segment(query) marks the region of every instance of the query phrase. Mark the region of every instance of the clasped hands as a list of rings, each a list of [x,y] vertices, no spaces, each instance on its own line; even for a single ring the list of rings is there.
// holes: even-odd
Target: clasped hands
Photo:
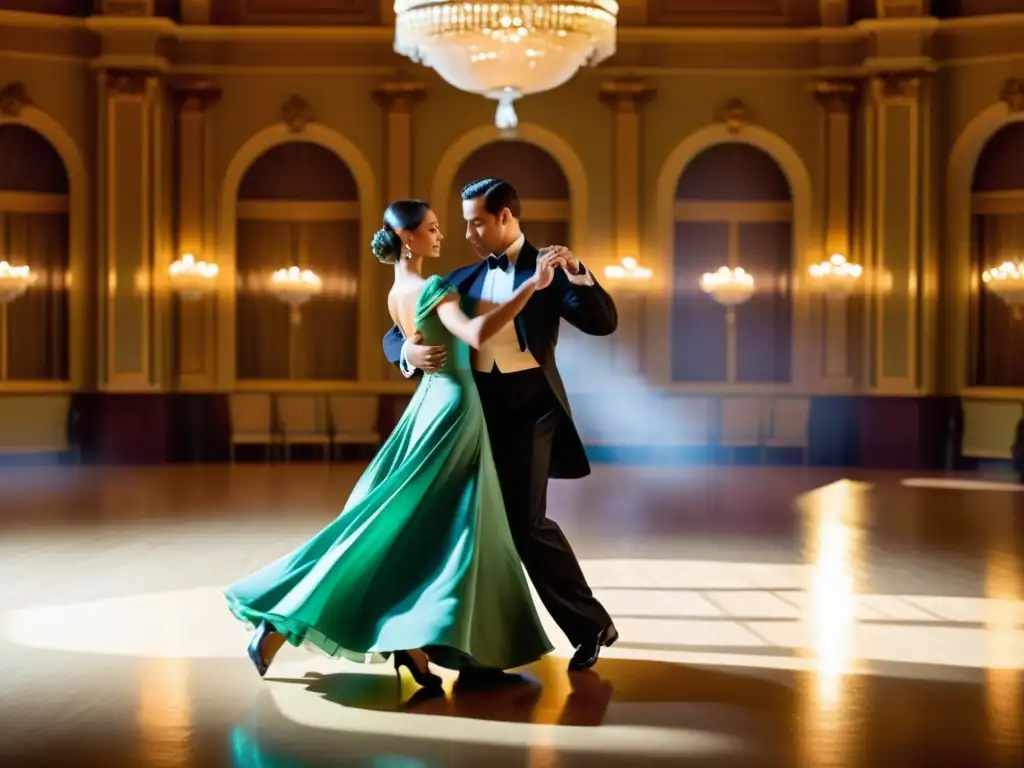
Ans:
[[[417,330],[408,338],[404,348],[406,362],[411,368],[420,370],[426,373],[435,373],[443,367],[447,360],[447,347],[443,345],[433,346],[424,345],[422,333]],[[549,256],[555,267],[561,267],[571,282],[579,282],[579,261],[568,247],[559,245],[553,245],[542,248],[538,251],[538,259]]]

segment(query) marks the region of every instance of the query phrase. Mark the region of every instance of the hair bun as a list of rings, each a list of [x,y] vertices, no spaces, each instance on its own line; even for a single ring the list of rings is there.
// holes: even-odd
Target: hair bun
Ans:
[[[371,250],[378,260],[384,263],[395,263],[398,259],[401,248],[401,240],[396,233],[386,228],[381,228],[376,231],[371,240]]]

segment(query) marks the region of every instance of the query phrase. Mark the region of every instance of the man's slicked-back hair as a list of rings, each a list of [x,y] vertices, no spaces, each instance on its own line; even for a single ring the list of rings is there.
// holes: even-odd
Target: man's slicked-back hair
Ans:
[[[511,184],[500,179],[494,178],[486,178],[471,182],[461,189],[461,199],[465,201],[483,197],[485,211],[492,215],[499,215],[503,209],[508,208],[513,218],[519,219],[521,214],[521,203],[517,192]]]

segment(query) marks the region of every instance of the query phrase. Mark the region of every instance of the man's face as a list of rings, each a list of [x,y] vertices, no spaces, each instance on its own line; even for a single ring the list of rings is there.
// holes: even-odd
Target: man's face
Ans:
[[[511,219],[507,209],[502,211],[499,215],[490,214],[485,210],[483,196],[463,201],[463,215],[467,224],[466,231],[466,237],[476,252],[478,256],[482,258],[496,252],[502,248],[506,239],[506,219]]]

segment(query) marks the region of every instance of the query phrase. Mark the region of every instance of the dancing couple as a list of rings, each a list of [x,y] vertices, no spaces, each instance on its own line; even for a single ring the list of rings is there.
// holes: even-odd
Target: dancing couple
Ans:
[[[533,247],[520,229],[520,202],[513,186],[496,178],[472,182],[461,191],[467,238],[482,260],[442,276],[423,277],[424,261],[439,257],[443,237],[436,214],[425,201],[402,200],[391,203],[371,244],[374,255],[396,273],[387,304],[395,324],[383,339],[385,356],[408,377],[419,376],[419,385],[401,419],[354,488],[341,514],[300,548],[231,586],[225,594],[235,617],[257,628],[247,651],[261,676],[285,642],[361,662],[393,661],[396,671],[405,666],[422,687],[441,684],[428,664],[459,671],[459,684],[490,684],[508,679],[503,671],[534,662],[554,649],[535,610],[524,567],[545,607],[576,649],[568,670],[587,670],[619,636],[609,615],[593,595],[567,539],[546,513],[547,478],[580,478],[591,472],[554,359],[561,318],[590,335],[611,335],[618,322],[613,300],[566,246]]]

